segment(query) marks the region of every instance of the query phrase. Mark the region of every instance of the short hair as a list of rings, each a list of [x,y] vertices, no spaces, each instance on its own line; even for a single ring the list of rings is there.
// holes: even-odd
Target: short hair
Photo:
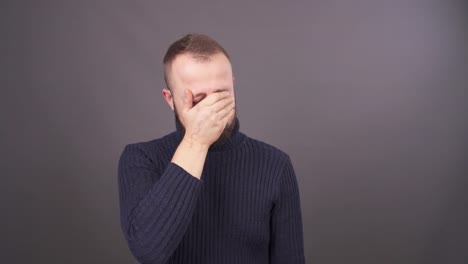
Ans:
[[[220,44],[210,37],[206,35],[202,34],[187,34],[170,45],[165,55],[163,60],[164,70],[164,80],[168,89],[170,89],[169,70],[172,63],[178,55],[185,54],[191,54],[193,58],[199,61],[206,61],[210,60],[210,56],[220,53],[225,55],[231,63],[230,57],[224,48]]]

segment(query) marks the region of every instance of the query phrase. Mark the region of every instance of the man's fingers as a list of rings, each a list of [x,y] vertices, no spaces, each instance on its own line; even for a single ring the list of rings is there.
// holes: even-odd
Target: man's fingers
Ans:
[[[228,105],[224,108],[220,110],[217,114],[219,118],[219,120],[222,120],[229,116],[229,115],[234,113],[234,104],[230,105]]]
[[[234,108],[233,110],[232,108],[230,112],[229,110],[228,113],[223,117],[222,121],[225,122],[225,128],[227,125],[229,120],[234,116],[235,112]]]
[[[226,92],[216,92],[209,95],[203,100],[201,102],[204,104],[202,105],[209,106],[214,104],[217,102],[222,99],[229,97],[229,92],[225,91]]]
[[[226,98],[224,98],[218,101],[210,107],[214,108],[213,109],[213,111],[217,113],[223,109],[232,105],[234,105],[234,98],[228,97]]]

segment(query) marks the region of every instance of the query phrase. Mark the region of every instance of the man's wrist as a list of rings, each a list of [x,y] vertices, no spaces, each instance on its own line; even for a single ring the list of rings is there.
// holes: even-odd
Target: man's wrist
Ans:
[[[184,136],[180,144],[182,145],[182,146],[197,152],[207,152],[210,146],[209,145],[198,142],[189,136]]]

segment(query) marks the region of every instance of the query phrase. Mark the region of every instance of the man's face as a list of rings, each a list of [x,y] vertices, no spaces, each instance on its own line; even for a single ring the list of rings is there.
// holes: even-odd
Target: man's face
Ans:
[[[210,94],[215,92],[228,91],[234,97],[233,79],[231,64],[224,54],[220,53],[210,56],[210,60],[202,61],[194,59],[191,54],[183,54],[176,57],[172,64],[170,72],[171,90],[172,100],[176,122],[185,132],[183,121],[179,118],[178,109],[182,109],[183,105],[184,89],[190,89],[193,94],[193,104],[194,106]],[[220,144],[230,137],[234,126],[235,116],[228,122],[227,126],[218,139],[213,145]]]

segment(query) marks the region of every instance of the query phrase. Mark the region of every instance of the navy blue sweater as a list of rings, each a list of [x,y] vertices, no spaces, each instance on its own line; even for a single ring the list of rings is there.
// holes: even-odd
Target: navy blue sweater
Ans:
[[[221,145],[211,146],[208,152],[201,178],[196,178],[170,160],[183,137],[183,132],[179,129],[161,138],[145,142],[139,142],[126,145],[120,157],[118,167],[118,178],[121,227],[131,253],[140,263],[226,264],[236,263],[249,264],[301,264],[305,263],[301,210],[298,184],[290,158],[286,153],[272,146],[249,137],[239,131],[239,121],[236,117],[235,129],[229,141]]]

